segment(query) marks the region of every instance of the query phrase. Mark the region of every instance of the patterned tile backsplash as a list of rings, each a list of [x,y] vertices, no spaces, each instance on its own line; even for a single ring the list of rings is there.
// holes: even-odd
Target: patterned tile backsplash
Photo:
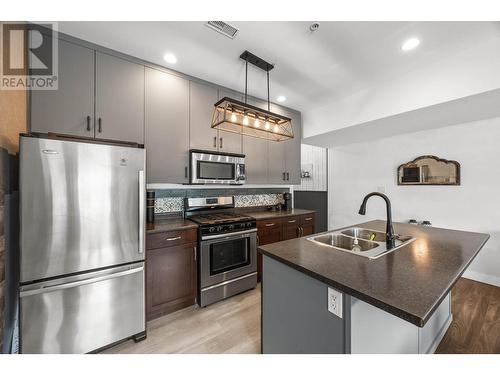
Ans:
[[[279,203],[283,203],[283,193],[271,193],[269,194],[259,194],[239,195],[235,195],[235,207],[254,207],[275,205]],[[184,205],[184,197],[162,197],[160,198],[156,198],[155,203],[155,214],[160,214],[178,212],[183,211]]]
[[[184,198],[180,197],[170,197],[168,198],[157,198],[155,201],[155,214],[170,213],[175,212],[179,212],[183,211],[184,203]]]
[[[256,194],[254,195],[241,195],[235,196],[235,207],[249,207],[266,206],[275,205],[283,202],[283,194]]]

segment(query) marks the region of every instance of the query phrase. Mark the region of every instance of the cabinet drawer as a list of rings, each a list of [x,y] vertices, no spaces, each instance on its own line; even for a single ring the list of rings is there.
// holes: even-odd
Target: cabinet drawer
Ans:
[[[300,216],[291,216],[283,219],[283,226],[288,229],[298,227],[300,224]]]
[[[164,247],[168,247],[180,245],[184,244],[189,243],[197,242],[197,229],[191,229],[189,230],[184,230],[163,232],[159,233],[148,234],[146,237],[146,249],[154,249]]]
[[[278,231],[281,227],[282,222],[281,218],[270,218],[268,219],[262,219],[257,221],[257,227],[259,230],[265,231],[269,231],[278,229]]]
[[[309,214],[301,215],[300,219],[300,223],[301,225],[314,224],[315,219],[315,215],[316,214],[313,213]]]

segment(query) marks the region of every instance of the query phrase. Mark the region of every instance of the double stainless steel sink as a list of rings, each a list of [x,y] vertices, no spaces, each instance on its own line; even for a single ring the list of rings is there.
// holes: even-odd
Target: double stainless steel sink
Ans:
[[[320,234],[306,238],[313,242],[338,250],[365,257],[372,259],[376,259],[400,248],[412,242],[416,238],[408,236],[395,235],[395,247],[388,248],[386,242],[386,233],[374,230],[356,227],[346,229]]]

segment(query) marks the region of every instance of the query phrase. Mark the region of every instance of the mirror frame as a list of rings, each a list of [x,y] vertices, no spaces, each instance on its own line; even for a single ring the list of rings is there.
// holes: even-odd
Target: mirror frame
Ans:
[[[461,185],[460,163],[454,160],[443,159],[433,155],[424,155],[418,157],[411,161],[402,164],[398,166],[397,171],[397,184],[400,186],[451,186],[456,186]],[[449,164],[453,164],[455,167],[456,178],[456,182],[452,183],[422,183],[418,182],[412,183],[400,183],[400,173],[404,167],[415,163],[420,160],[425,159],[430,159],[428,158],[444,163]]]

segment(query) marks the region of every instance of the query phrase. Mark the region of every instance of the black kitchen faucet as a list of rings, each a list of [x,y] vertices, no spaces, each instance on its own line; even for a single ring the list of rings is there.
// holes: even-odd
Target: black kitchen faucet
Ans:
[[[377,192],[372,192],[365,196],[358,212],[361,216],[366,214],[366,204],[369,198],[373,196],[378,196],[384,199],[386,206],[387,217],[386,232],[386,239],[387,249],[391,249],[395,247],[395,237],[392,222],[391,203],[388,197],[384,194]]]

